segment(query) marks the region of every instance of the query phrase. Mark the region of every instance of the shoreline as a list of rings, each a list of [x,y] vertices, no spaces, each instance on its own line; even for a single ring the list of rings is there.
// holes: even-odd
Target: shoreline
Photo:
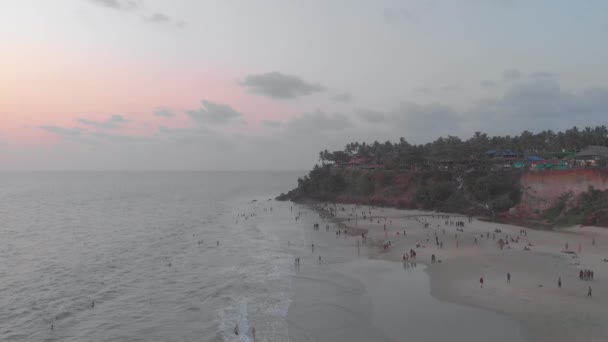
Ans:
[[[387,208],[375,208],[350,204],[330,204],[336,216],[330,218],[348,230],[367,232],[370,258],[401,262],[403,253],[413,248],[417,254],[417,262],[426,265],[426,271],[430,277],[430,292],[432,296],[444,302],[464,305],[500,313],[512,318],[521,324],[526,339],[533,341],[591,341],[608,340],[608,328],[602,323],[608,321],[608,280],[606,276],[608,265],[604,260],[608,255],[608,230],[596,227],[582,227],[553,230],[538,230],[501,223],[488,222],[474,219],[470,224],[466,216],[410,210]],[[578,278],[579,269],[594,269],[594,281],[585,281]],[[452,220],[465,221],[462,231],[457,231],[457,227],[445,223],[444,215]],[[517,239],[501,250],[496,242],[500,239]],[[588,285],[593,289],[593,298],[586,298]],[[443,249],[436,246],[434,234],[444,245]],[[371,215],[372,219],[362,220],[363,210]],[[317,204],[316,209],[327,211],[328,207]],[[391,241],[391,247],[383,250],[383,243]],[[430,263],[432,254],[436,255],[438,263]],[[479,277],[484,277],[484,288],[480,288]],[[565,243],[569,243],[569,253],[564,253]],[[507,284],[506,273],[511,273],[512,279]],[[558,287],[558,278],[562,279],[562,288]],[[355,224],[352,220],[355,214],[358,218]],[[423,222],[429,224],[425,229]]]
[[[301,266],[296,263],[292,284],[293,294],[287,317],[290,341],[401,341],[405,338],[423,341],[472,341],[523,342],[520,325],[514,320],[502,314],[468,306],[440,301],[430,293],[430,276],[422,263],[404,265],[378,257],[379,244],[375,237],[368,238],[366,244],[362,241],[360,233],[366,231],[367,227],[350,225],[347,218],[331,217],[320,210],[321,206],[307,205],[298,223],[301,233],[299,242],[307,241],[293,252],[295,257],[303,257]],[[314,251],[309,247],[312,242],[315,246]],[[323,261],[317,261],[317,257],[322,255]],[[320,228],[312,227],[319,222]],[[437,322],[442,322],[441,326],[436,326]],[[339,236],[337,230],[343,230]]]

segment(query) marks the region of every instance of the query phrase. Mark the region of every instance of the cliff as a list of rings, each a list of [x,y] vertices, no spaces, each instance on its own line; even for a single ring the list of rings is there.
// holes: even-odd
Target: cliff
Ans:
[[[278,199],[298,201],[308,199],[417,209],[434,210],[471,215],[490,216],[524,225],[543,226],[582,224],[591,224],[608,226],[608,170],[594,169],[581,169],[522,172],[503,172],[481,171],[466,172],[428,171],[405,171],[381,169],[375,170],[364,170],[352,168],[336,168],[328,166],[314,168],[308,176],[298,180],[298,187],[286,194],[282,194]]]

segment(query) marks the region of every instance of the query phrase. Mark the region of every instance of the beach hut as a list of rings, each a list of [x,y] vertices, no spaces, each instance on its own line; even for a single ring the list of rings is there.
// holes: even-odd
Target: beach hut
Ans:
[[[510,150],[506,150],[502,152],[502,157],[506,159],[513,159],[517,158],[517,153]]]
[[[604,146],[588,146],[576,154],[575,159],[579,160],[590,161],[594,161],[600,164],[605,164],[608,159],[608,147]]]
[[[543,158],[540,158],[542,157],[531,155],[533,156],[529,156],[528,155],[527,160],[531,162],[535,162],[543,160]]]
[[[493,158],[496,156],[497,152],[496,150],[488,150],[490,151],[486,151],[484,154],[486,157]]]

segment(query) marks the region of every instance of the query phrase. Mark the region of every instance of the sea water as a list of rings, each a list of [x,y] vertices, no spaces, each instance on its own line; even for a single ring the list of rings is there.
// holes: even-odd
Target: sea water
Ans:
[[[290,275],[293,271],[291,255],[280,245],[276,232],[282,222],[271,218],[270,199],[294,186],[299,173],[127,172],[103,172],[71,173],[52,172],[48,173],[0,173],[0,341],[249,341],[254,327],[260,340],[287,340],[286,316],[290,301]],[[235,336],[234,329],[238,324],[240,334]]]

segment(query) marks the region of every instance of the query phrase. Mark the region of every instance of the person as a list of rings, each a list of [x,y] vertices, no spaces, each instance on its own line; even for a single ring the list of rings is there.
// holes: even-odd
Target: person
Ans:
[[[588,297],[590,297],[591,299],[592,295],[592,289],[590,285],[588,288],[587,298]]]
[[[234,328],[234,331],[235,335],[239,335],[239,328],[237,323]]]
[[[510,283],[511,277],[511,275],[509,271],[507,274],[507,283]]]
[[[321,262],[321,256],[319,254],[318,258],[320,264]]]
[[[219,241],[216,241],[216,244],[218,248],[219,246]]]
[[[480,288],[484,288],[483,287],[484,280],[483,277],[480,277],[480,281],[479,279],[480,284]]]
[[[95,302],[93,301],[92,300],[91,308],[94,308],[95,306]]]
[[[314,252],[314,243],[311,244],[312,252]]]
[[[562,284],[561,277],[558,277],[558,287],[561,288]]]

